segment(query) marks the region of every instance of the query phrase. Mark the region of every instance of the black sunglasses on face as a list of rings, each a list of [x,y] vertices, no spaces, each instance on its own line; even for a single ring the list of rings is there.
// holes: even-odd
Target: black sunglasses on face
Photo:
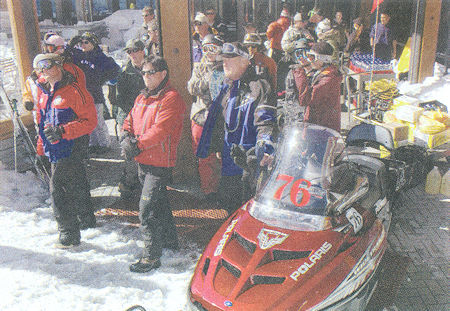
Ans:
[[[142,70],[141,72],[143,76],[148,75],[152,75],[158,72],[159,71],[153,70],[148,70],[146,71]]]
[[[81,41],[82,44],[86,44],[86,45],[91,43],[91,42],[87,40],[85,40]]]
[[[135,53],[143,50],[138,48],[132,48],[134,49],[129,49],[126,51],[128,54]]]
[[[154,14],[148,13],[146,14],[141,15],[144,17],[152,16]]]

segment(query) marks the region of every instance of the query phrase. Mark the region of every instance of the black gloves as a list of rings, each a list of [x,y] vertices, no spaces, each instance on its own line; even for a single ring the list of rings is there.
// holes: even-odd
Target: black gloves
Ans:
[[[73,37],[69,40],[68,45],[69,46],[73,48],[74,47],[82,40],[82,37],[78,35],[77,35]]]
[[[44,128],[44,134],[46,138],[51,144],[55,144],[56,143],[62,138],[62,134],[64,133],[64,129],[63,126],[54,126],[50,125]]]
[[[24,106],[27,111],[32,111],[34,107],[34,103],[30,101],[26,101],[25,103],[24,101]]]
[[[238,145],[236,144],[232,144],[230,155],[233,160],[235,164],[242,168],[242,169],[250,172],[254,172],[257,168],[258,167],[257,158],[255,152],[256,148],[254,147],[253,147],[246,151],[243,146]]]
[[[121,137],[120,141],[121,151],[121,156],[125,157],[125,159],[129,160],[133,160],[135,157],[141,153],[141,151],[137,146],[137,140],[131,133],[127,132],[125,132],[125,134]]]

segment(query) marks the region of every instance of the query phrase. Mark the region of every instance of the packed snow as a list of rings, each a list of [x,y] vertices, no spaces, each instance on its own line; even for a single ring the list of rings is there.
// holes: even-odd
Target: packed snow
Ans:
[[[0,163],[0,276],[0,290],[2,298],[0,302],[0,310],[59,310],[124,310],[135,304],[140,304],[148,310],[184,310],[187,302],[187,288],[195,266],[200,254],[200,249],[195,245],[183,246],[181,250],[176,252],[164,250],[161,268],[145,274],[138,274],[129,272],[129,264],[136,261],[143,245],[140,233],[137,228],[118,221],[99,219],[97,228],[82,231],[82,245],[71,250],[55,249],[54,244],[58,238],[57,226],[54,220],[48,193],[31,172],[21,174],[6,170]],[[110,54],[123,60],[124,54],[120,49],[140,25],[139,19],[135,18],[139,11],[123,10],[115,13],[106,20],[111,35],[102,42],[117,49]],[[449,107],[448,87],[450,76],[442,74],[442,67],[438,66],[437,74],[420,84],[399,83],[401,93],[429,100],[438,100]],[[0,58],[13,57],[13,49],[10,42],[1,41],[0,46]],[[127,27],[126,21],[134,21]]]
[[[200,252],[195,246],[185,248],[176,252],[164,250],[161,268],[143,275],[130,272],[128,266],[138,258],[143,245],[140,239],[140,232],[136,228],[123,223],[100,219],[98,228],[82,231],[82,245],[71,250],[55,249],[54,244],[58,238],[58,231],[48,199],[49,195],[32,173],[18,174],[0,167],[0,232],[0,291],[3,297],[0,301],[0,310],[106,310],[124,310],[133,305],[140,304],[148,310],[183,310],[187,300],[187,288]]]

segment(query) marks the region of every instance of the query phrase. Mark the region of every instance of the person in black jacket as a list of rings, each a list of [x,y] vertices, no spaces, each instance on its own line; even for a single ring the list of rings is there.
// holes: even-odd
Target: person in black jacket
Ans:
[[[119,75],[117,85],[117,110],[116,121],[118,128],[122,129],[124,121],[133,107],[135,100],[142,90],[145,89],[145,85],[142,74],[142,69],[145,56],[145,47],[143,42],[137,39],[130,39],[127,43],[124,49],[127,52],[129,60],[125,67]],[[122,198],[127,198],[131,196],[133,189],[139,186],[139,181],[137,177],[137,171],[136,162],[132,160],[125,162],[124,171],[119,183],[119,190]]]

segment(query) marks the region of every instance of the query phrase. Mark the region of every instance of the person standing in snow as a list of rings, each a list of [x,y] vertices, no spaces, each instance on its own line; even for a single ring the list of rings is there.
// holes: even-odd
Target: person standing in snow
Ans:
[[[370,44],[372,48],[375,46],[375,56],[382,59],[386,60],[390,60],[396,57],[396,52],[397,42],[394,37],[389,23],[390,19],[390,15],[386,12],[382,12],[380,16],[380,22],[372,26],[370,34]]]
[[[86,78],[86,87],[94,99],[97,112],[98,124],[96,128],[92,133],[90,137],[89,148],[91,153],[104,153],[109,149],[110,143],[110,139],[108,129],[106,125],[103,112],[105,105],[105,100],[102,87],[107,81],[115,79],[120,71],[120,66],[115,62],[113,58],[105,55],[99,46],[99,42],[96,36],[88,31],[79,36],[75,36],[70,40],[66,50],[68,54],[72,57],[74,63],[84,71]],[[82,48],[76,48],[78,44]]]
[[[158,56],[150,55],[144,62],[142,72],[146,88],[142,92],[136,99],[133,108],[125,120],[123,127],[124,133],[121,138],[122,155],[127,159],[134,159],[138,164],[138,176],[142,187],[142,191],[139,203],[139,215],[144,241],[144,251],[139,261],[129,266],[131,272],[143,273],[158,268],[161,264],[162,248],[178,249],[178,241],[176,229],[171,211],[170,203],[168,199],[166,186],[172,179],[172,170],[176,163],[177,147],[181,138],[184,114],[186,107],[181,95],[169,83],[169,69],[165,60]]]
[[[122,72],[119,75],[117,81],[117,109],[116,122],[118,127],[122,129],[124,121],[133,107],[135,99],[136,99],[145,86],[144,80],[142,74],[142,70],[145,57],[145,47],[143,42],[137,39],[130,39],[127,43],[124,49],[128,56],[129,60]],[[134,189],[139,185],[139,181],[137,177],[137,168],[135,160],[126,160],[124,167],[124,174],[121,176],[119,184],[119,191],[122,199],[131,197]]]
[[[89,135],[95,128],[97,124],[97,118],[93,98],[85,88],[80,86],[72,74],[63,69],[63,61],[60,55],[52,53],[38,54],[33,61],[33,68],[42,75],[43,81],[36,84],[39,88],[38,97],[37,118],[39,125],[38,148],[38,154],[47,156],[51,163],[52,176],[50,182],[50,190],[54,215],[58,224],[59,236],[59,242],[58,247],[67,248],[80,244],[80,224],[77,216],[84,213],[80,210],[88,207],[89,202],[85,202],[85,194],[89,189],[84,161],[87,151]],[[91,222],[95,223],[95,218],[92,213]]]
[[[268,25],[266,33],[267,38],[269,41],[269,49],[268,56],[274,59],[277,65],[283,55],[281,43],[282,38],[285,31],[289,28],[290,24],[290,15],[287,10],[283,10],[281,13],[279,18]]]
[[[208,23],[207,17],[203,13],[199,12],[196,15],[193,23],[194,27],[194,33],[192,37],[192,60],[194,64],[200,62],[203,56],[202,49],[202,41],[207,35],[212,34],[212,30]]]

